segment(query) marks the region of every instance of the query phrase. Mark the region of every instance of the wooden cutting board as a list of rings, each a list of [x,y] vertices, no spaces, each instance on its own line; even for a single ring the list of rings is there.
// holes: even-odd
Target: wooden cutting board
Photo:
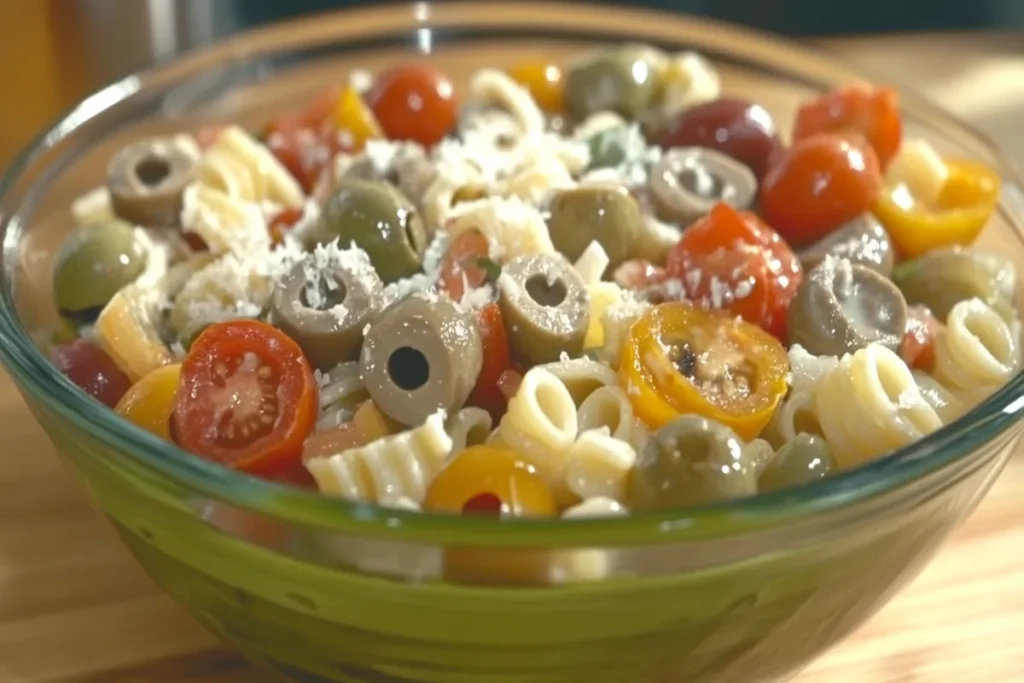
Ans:
[[[0,460],[0,683],[270,683],[268,679],[225,650],[155,588],[61,470],[43,433],[34,423],[9,379],[0,373],[0,430],[5,444]],[[803,683],[1006,683],[1024,681],[1024,650],[1019,644],[1024,628],[1024,554],[1014,549],[1024,547],[1024,497],[1024,454],[1014,459],[988,498],[922,576],[862,629],[811,666],[797,681]],[[926,36],[836,41],[836,46],[884,73],[894,73],[986,130],[1019,158],[1024,158],[1024,136],[1019,134],[1018,113],[1024,109],[1024,56],[1017,56],[1019,41],[991,36]],[[27,113],[16,129],[27,135],[50,114],[53,102],[37,100],[19,109]],[[23,42],[39,47],[46,29],[44,16],[22,16]],[[0,160],[7,160],[24,138],[8,131],[0,137]],[[0,26],[12,26],[14,8],[33,4],[8,2],[0,5]],[[55,99],[51,85],[37,89],[21,88],[25,96]],[[39,79],[55,78],[46,60],[35,66]],[[0,75],[0,83],[15,77],[8,70]]]

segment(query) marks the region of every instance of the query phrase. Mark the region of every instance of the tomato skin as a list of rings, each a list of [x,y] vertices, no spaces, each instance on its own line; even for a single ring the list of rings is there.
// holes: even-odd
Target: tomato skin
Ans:
[[[877,157],[872,149],[839,135],[822,134],[802,139],[781,156],[765,177],[760,190],[760,208],[763,219],[796,249],[820,240],[837,227],[869,210],[880,196],[883,180]]]
[[[551,114],[557,114],[564,111],[564,75],[561,69],[556,65],[540,61],[526,61],[518,64],[509,71],[510,77],[528,90],[540,108]]]
[[[773,230],[751,212],[739,212],[724,202],[715,205],[707,215],[685,231],[677,246],[669,253],[665,270],[669,277],[679,282],[687,298],[705,310],[726,310],[762,328],[781,341],[786,341],[789,306],[803,277],[803,271],[799,260],[787,243]]]
[[[900,356],[910,368],[924,371],[929,373],[933,370],[935,361],[935,342],[942,323],[932,315],[928,309],[922,306],[909,307],[906,333],[900,347]]]
[[[171,415],[174,407],[177,390],[180,383],[180,364],[171,364],[154,370],[135,383],[116,405],[115,411],[137,425],[167,440],[171,440]]]
[[[552,492],[545,478],[509,448],[480,445],[468,448],[454,455],[447,466],[429,485],[423,505],[424,510],[469,514],[547,517],[557,515],[558,511]]]
[[[334,84],[326,87],[315,96],[307,105],[300,118],[301,126],[314,130],[320,130],[325,122],[330,120],[335,109],[336,104],[341,96],[344,89],[341,85]]]
[[[314,428],[318,409],[317,385],[310,365],[295,342],[275,328],[257,320],[237,320],[209,325],[193,343],[182,365],[182,375],[173,415],[173,434],[179,445],[195,455],[250,474],[272,477],[289,470],[301,461],[303,442]],[[272,423],[245,423],[240,439],[235,432],[234,407],[216,402],[226,394],[235,402],[240,395],[251,400],[246,418],[266,415],[264,400],[273,400]],[[255,356],[258,366],[246,369],[250,356]],[[251,405],[254,389],[260,404]],[[270,368],[265,384],[262,372]],[[234,381],[243,385],[227,387]]]
[[[486,272],[475,263],[477,259],[489,257],[490,245],[483,233],[477,230],[467,230],[454,239],[449,246],[441,266],[439,278],[440,289],[445,292],[456,302],[462,301],[467,285],[471,288],[480,287],[486,280]]]
[[[880,167],[884,170],[898,151],[902,140],[902,120],[899,110],[898,94],[893,88],[872,86],[865,84],[854,84],[836,90],[803,104],[797,112],[793,138],[798,141],[820,133],[840,133],[852,131],[864,136],[877,155]]]
[[[511,356],[507,334],[500,308],[496,302],[492,302],[477,310],[477,320],[482,340],[483,364],[476,385],[468,398],[467,405],[479,407],[488,411],[496,425],[506,411],[508,399],[502,389],[501,379],[511,367]]]
[[[291,208],[286,208],[281,211],[271,218],[268,224],[268,229],[273,246],[283,243],[285,235],[289,232],[304,215],[303,209]]]
[[[453,85],[446,75],[434,67],[419,62],[396,67],[378,76],[366,99],[385,135],[392,140],[411,140],[430,147],[441,141],[455,126],[457,117],[457,102]]]
[[[351,136],[341,135],[329,120],[315,128],[304,125],[300,119],[291,117],[280,117],[269,124],[265,132],[265,144],[278,160],[295,178],[307,194],[312,192],[323,172],[329,168],[334,157],[339,153],[357,151],[351,144]]]
[[[131,387],[131,381],[102,348],[91,341],[84,339],[78,339],[55,348],[50,358],[58,370],[83,391],[110,408],[114,408]]]

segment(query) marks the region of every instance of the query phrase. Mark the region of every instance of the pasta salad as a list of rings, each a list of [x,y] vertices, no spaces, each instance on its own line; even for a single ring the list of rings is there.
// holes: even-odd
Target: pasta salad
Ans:
[[[787,146],[765,107],[723,92],[714,67],[700,55],[623,44],[584,55],[565,67],[540,61],[475,72],[463,92],[428,62],[408,63],[374,76],[362,73],[256,132],[232,124],[134,142],[110,159],[106,183],[70,207],[77,226],[55,257],[54,302],[74,338],[54,346],[53,361],[75,384],[131,421],[199,457],[253,476],[391,508],[474,515],[593,517],[704,504],[794,487],[884,456],[957,419],[1020,370],[1020,326],[1013,303],[1017,273],[1002,256],[966,250],[996,210],[1000,181],[994,170],[966,160],[942,157],[927,141],[905,137],[896,94],[890,88],[853,84],[802,104]]]

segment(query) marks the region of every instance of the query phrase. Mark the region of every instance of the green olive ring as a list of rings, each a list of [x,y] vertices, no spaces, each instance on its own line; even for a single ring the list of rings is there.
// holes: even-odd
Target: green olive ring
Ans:
[[[79,325],[93,322],[118,290],[136,280],[146,270],[149,255],[133,227],[119,220],[113,220],[79,227],[63,242],[56,256],[53,277],[54,296],[59,313],[71,323]]]
[[[326,371],[345,361],[353,359],[361,346],[364,328],[371,323],[379,310],[383,295],[383,285],[367,258],[350,258],[343,264],[332,264],[318,273],[312,257],[307,257],[306,261],[296,264],[275,288],[271,306],[271,322],[297,342],[315,368]],[[311,274],[317,283],[314,287],[309,284]]]
[[[799,252],[798,256],[805,271],[811,270],[828,256],[846,259],[852,263],[867,266],[889,278],[895,262],[894,248],[890,236],[877,218],[872,213],[865,213],[839,227],[824,238]]]
[[[893,269],[892,278],[910,305],[924,305],[940,320],[945,320],[952,308],[961,301],[977,298],[985,302],[1001,313],[1011,307],[1015,276],[1013,266],[1003,258],[989,254],[982,254],[957,248],[951,248],[932,251],[912,260],[901,263]]]
[[[114,214],[128,222],[149,227],[169,227],[179,225],[185,189],[195,178],[198,158],[194,149],[178,138],[151,138],[134,143],[124,148],[113,157],[107,168],[107,184]]]
[[[589,293],[579,274],[560,253],[519,257],[506,264],[498,281],[500,307],[513,354],[530,366],[553,362],[565,353],[573,357],[581,354],[589,323]]]
[[[463,406],[475,385],[483,364],[482,343],[473,312],[447,299],[431,293],[417,293],[395,302],[381,313],[366,334],[360,359],[361,374],[368,393],[378,408],[391,419],[408,426],[420,426],[439,409],[450,415]]]
[[[686,226],[707,213],[716,203],[723,201],[740,210],[749,208],[755,199],[758,188],[757,179],[747,166],[721,153],[711,149],[691,147],[669,149],[653,167],[648,181],[652,199],[658,215],[662,220]]]
[[[825,477],[835,468],[827,442],[822,437],[805,433],[799,433],[781,447],[760,474],[758,485],[759,491],[772,491],[801,485]]]
[[[869,267],[853,264],[844,259],[828,257],[807,275],[798,287],[790,307],[788,318],[789,341],[793,344],[798,344],[814,355],[841,357],[874,343],[880,344],[893,351],[898,351],[906,331],[908,308],[904,297],[894,283]]]
[[[608,255],[610,268],[614,268],[634,254],[638,233],[643,229],[645,217],[637,202],[623,186],[596,186],[581,186],[561,191],[554,195],[549,206],[547,223],[552,242],[557,250],[568,259],[575,262],[593,241],[597,241]]]

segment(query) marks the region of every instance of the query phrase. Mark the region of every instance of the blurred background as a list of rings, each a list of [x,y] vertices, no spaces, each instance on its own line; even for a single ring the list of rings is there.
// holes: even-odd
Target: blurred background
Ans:
[[[387,0],[0,0],[0,83],[7,106],[0,132],[0,165],[4,164],[41,126],[90,91],[147,64],[247,27],[298,15],[347,6],[378,4]],[[801,37],[1019,28],[1024,27],[1024,0],[856,0],[838,3],[819,0],[632,0],[634,5],[683,11]],[[902,56],[901,71],[914,56]]]

